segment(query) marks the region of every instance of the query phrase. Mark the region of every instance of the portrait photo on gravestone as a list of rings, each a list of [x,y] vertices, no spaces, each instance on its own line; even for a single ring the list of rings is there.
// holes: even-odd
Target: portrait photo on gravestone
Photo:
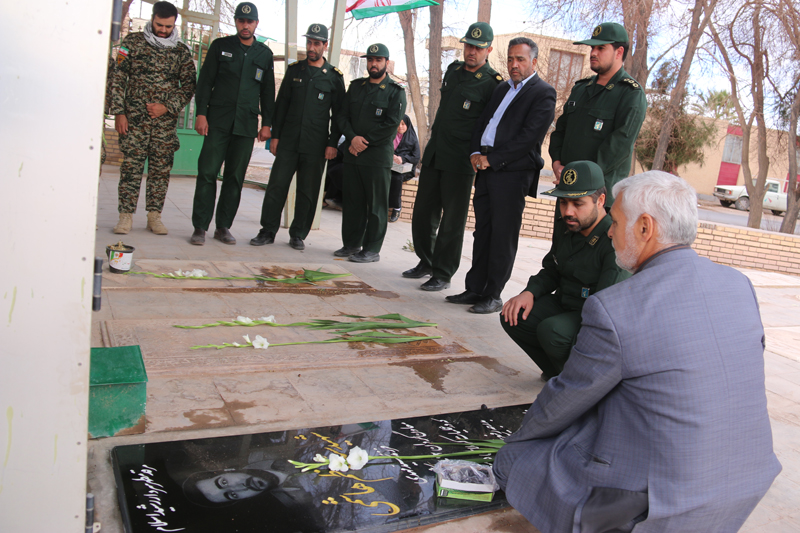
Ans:
[[[502,494],[496,494],[489,502],[437,497],[434,467],[441,457],[465,457],[490,465],[495,451],[480,443],[494,441],[494,447],[520,425],[527,407],[517,406],[440,415],[235,436],[118,446],[111,451],[120,507],[126,533],[160,531],[294,533],[346,531],[391,531],[453,519],[508,506]],[[357,448],[370,457],[365,464],[354,464],[347,454]]]

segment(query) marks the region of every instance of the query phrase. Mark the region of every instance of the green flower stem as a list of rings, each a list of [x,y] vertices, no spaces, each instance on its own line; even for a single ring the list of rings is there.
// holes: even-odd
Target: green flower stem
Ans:
[[[267,325],[273,327],[285,327],[308,326],[314,325],[312,322],[300,322],[285,324],[280,324],[271,322],[254,320],[248,323],[236,321],[219,321],[215,323],[201,325],[197,326],[175,325],[173,327],[184,329],[200,329],[209,327],[224,326],[232,327],[233,326],[241,326],[250,327],[262,325]]]
[[[242,277],[235,276],[223,277],[201,276],[178,276],[172,273],[166,274],[161,274],[145,271],[130,271],[126,274],[137,274],[148,275],[159,278],[178,279],[211,280],[238,280],[265,281],[294,284],[301,283],[316,284],[316,282],[350,276],[350,273],[337,274],[324,272],[320,269],[316,270],[304,270],[304,274],[288,278],[272,278],[264,276]]]
[[[256,320],[247,323],[236,321],[219,321],[215,323],[194,326],[174,325],[173,327],[185,329],[200,329],[208,327],[225,326],[245,326],[250,327],[260,325],[268,325],[272,327],[291,327],[304,326],[312,330],[332,330],[336,333],[343,334],[358,331],[377,329],[411,329],[419,327],[438,327],[438,324],[415,321],[401,315],[394,314],[372,317],[364,317],[348,315],[352,318],[375,318],[387,320],[399,320],[402,322],[369,321],[357,322],[350,322],[326,319],[315,319],[309,322],[301,322],[282,324]]]
[[[369,335],[366,334],[358,336],[340,337],[319,341],[303,341],[283,343],[270,343],[269,347],[276,346],[287,346],[292,345],[315,344],[336,343],[343,342],[373,342],[394,344],[397,343],[404,343],[417,341],[438,339],[442,336],[408,336],[385,334],[390,336]],[[253,346],[252,342],[239,344],[225,343],[218,345],[213,344],[192,346],[190,349],[212,348],[218,349],[229,348],[241,348]]]

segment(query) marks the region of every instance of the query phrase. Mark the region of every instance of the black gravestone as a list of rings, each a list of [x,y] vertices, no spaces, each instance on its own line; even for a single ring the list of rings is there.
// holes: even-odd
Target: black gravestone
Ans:
[[[127,533],[188,531],[201,533],[240,532],[277,533],[359,531],[381,532],[394,531],[462,517],[508,506],[501,492],[489,503],[436,497],[434,487],[433,460],[372,460],[362,469],[336,473],[325,468],[302,472],[287,460],[311,463],[316,454],[346,453],[356,445],[372,455],[429,455],[465,451],[465,446],[433,444],[468,440],[504,438],[519,427],[527,406],[517,406],[442,415],[259,434],[114,447],[112,455],[122,516]]]

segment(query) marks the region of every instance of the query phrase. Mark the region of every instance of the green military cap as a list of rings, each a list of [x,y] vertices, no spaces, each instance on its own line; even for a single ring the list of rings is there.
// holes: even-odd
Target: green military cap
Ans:
[[[555,188],[542,193],[546,195],[564,198],[576,198],[591,195],[599,189],[605,186],[604,175],[602,170],[596,162],[588,161],[575,161],[568,164],[563,168],[559,182]]]
[[[385,44],[377,43],[369,46],[365,55],[360,56],[361,58],[374,57],[380,57],[389,58],[389,51]]]
[[[306,37],[306,38],[324,42],[328,42],[328,31],[327,27],[323,24],[316,24],[311,24],[308,28],[307,33],[302,36]]]
[[[493,40],[493,31],[490,25],[484,22],[477,22],[470,25],[464,37],[459,42],[470,44],[482,48],[486,48],[490,46]]]
[[[614,43],[628,43],[629,39],[628,35],[624,27],[617,23],[608,22],[598,25],[593,31],[591,39],[575,42],[572,44],[580,44],[592,46]]]
[[[237,19],[247,19],[251,20],[258,21],[258,14],[257,7],[253,3],[249,2],[241,2],[236,8],[234,18]]]

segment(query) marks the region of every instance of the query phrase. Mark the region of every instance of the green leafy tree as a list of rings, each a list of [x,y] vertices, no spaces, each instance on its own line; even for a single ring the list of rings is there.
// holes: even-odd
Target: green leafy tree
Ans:
[[[713,144],[715,140],[716,129],[715,124],[687,112],[687,95],[684,94],[672,127],[662,170],[676,174],[679,168],[690,163],[703,164],[705,148]],[[647,117],[635,145],[635,154],[640,164],[648,170],[652,169],[662,125],[667,114],[671,92],[678,79],[679,62],[675,60],[662,62],[657,70],[651,83],[651,89],[648,93],[648,110]]]
[[[710,89],[707,91],[696,94],[697,101],[693,102],[689,108],[692,113],[719,120],[725,120],[735,125],[737,118],[734,106],[730,93],[726,89],[718,90]]]

